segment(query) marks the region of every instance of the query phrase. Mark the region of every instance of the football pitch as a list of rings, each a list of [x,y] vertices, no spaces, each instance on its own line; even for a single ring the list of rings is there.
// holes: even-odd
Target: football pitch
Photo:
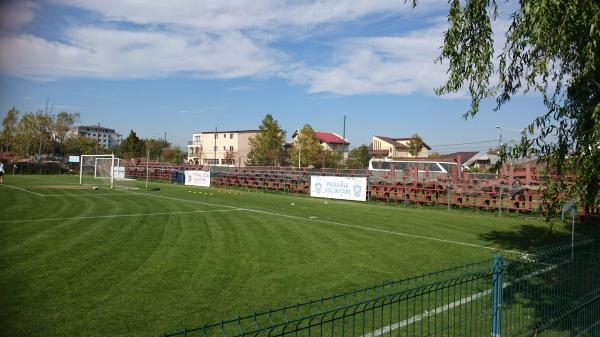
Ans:
[[[495,250],[518,251],[542,242],[539,236],[548,229],[542,220],[520,216],[499,216],[489,213],[336,201],[301,196],[215,188],[199,188],[161,183],[149,183],[155,190],[147,190],[138,182],[140,189],[130,190],[93,189],[89,186],[80,187],[77,176],[8,176],[0,187],[0,312],[4,336],[151,336],[230,318],[277,306],[406,277],[493,256]]]

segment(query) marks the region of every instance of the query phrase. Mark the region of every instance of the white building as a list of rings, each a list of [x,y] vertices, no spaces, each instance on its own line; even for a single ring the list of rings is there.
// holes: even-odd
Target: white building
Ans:
[[[207,165],[224,166],[244,166],[250,149],[249,139],[257,135],[261,130],[246,130],[218,131],[207,131],[194,133],[192,137],[193,140],[188,142],[188,162]]]
[[[93,125],[91,126],[79,126],[75,127],[69,132],[69,136],[74,136],[76,135],[83,136],[95,139],[96,141],[106,149],[110,149],[112,147],[121,143],[122,139],[122,135],[118,134],[115,130],[97,125]]]

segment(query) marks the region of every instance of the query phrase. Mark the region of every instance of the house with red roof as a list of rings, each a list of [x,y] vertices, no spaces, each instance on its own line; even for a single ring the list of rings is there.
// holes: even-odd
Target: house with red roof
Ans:
[[[348,156],[350,142],[346,139],[334,132],[329,132],[315,131],[315,134],[324,150],[338,152],[342,155],[345,160]],[[292,142],[294,142],[298,136],[299,130],[295,130],[292,136]]]
[[[405,137],[397,138],[382,136],[372,136],[372,142],[369,148],[369,154],[375,158],[427,158],[429,155],[430,146],[423,142],[423,147],[420,153],[416,156],[411,155],[408,151],[408,145],[411,139],[410,137]]]

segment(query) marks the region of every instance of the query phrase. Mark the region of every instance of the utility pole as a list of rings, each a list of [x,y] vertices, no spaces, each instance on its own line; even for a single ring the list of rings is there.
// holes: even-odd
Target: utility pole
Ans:
[[[217,159],[216,150],[217,152],[217,127],[215,127],[214,140],[214,149],[213,147],[214,153],[214,160],[213,165],[216,165]]]
[[[344,115],[343,118],[343,135],[344,141],[346,140],[345,136],[346,130],[346,115]]]

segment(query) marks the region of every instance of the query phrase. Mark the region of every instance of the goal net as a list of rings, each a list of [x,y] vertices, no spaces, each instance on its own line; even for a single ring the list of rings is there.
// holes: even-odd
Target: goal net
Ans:
[[[114,155],[82,155],[80,159],[80,184],[101,187],[120,189],[136,189],[136,183],[135,179],[126,178],[124,162],[119,158],[114,157]]]

